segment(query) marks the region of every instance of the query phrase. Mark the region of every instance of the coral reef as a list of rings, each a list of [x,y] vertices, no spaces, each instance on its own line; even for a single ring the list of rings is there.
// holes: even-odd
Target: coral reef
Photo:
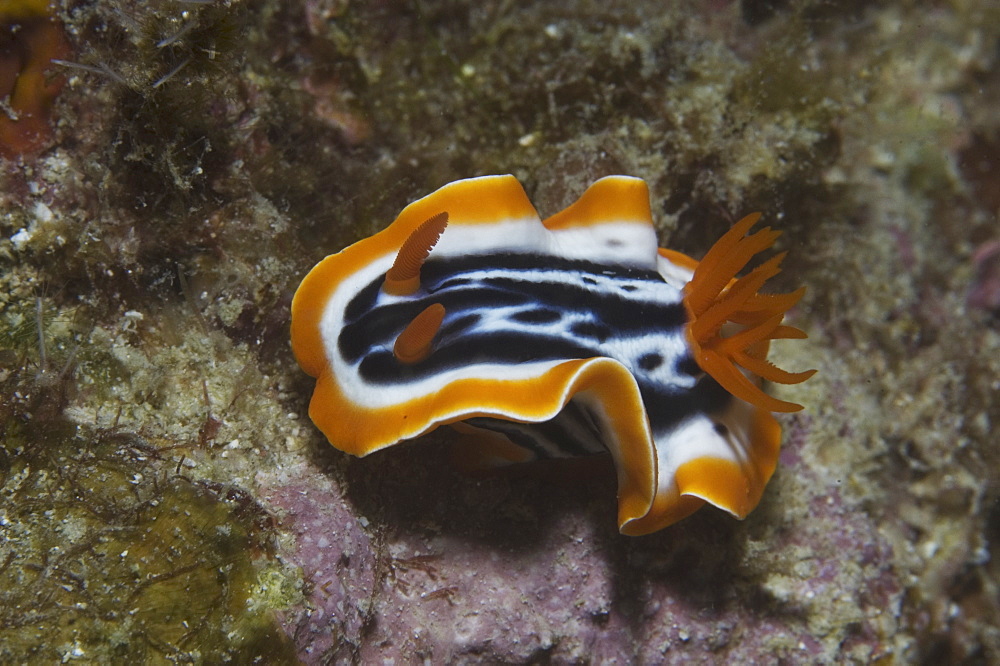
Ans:
[[[89,661],[327,663],[338,661],[715,663],[719,661],[985,663],[1000,661],[1000,490],[994,428],[1000,420],[1000,329],[996,301],[1000,144],[1000,10],[985,0],[920,3],[718,0],[704,3],[421,0],[417,2],[62,0],[0,3],[0,8],[44,8],[71,42],[48,85],[31,147],[0,156],[0,620],[0,661]],[[648,538],[621,538],[614,529],[614,481],[609,465],[544,465],[473,479],[450,470],[444,434],[358,461],[332,451],[304,415],[312,383],[295,367],[286,339],[289,301],[301,277],[320,257],[384,226],[410,200],[458,177],[508,172],[518,175],[543,214],[560,209],[599,176],[625,172],[648,180],[663,243],[699,257],[739,215],[760,209],[790,252],[778,291],[806,283],[810,290],[789,317],[811,340],[774,349],[778,365],[821,369],[809,383],[774,392],[807,408],[788,418],[781,463],[759,509],[742,523],[707,511]],[[10,54],[28,44],[6,34],[0,63],[5,123],[19,113]]]

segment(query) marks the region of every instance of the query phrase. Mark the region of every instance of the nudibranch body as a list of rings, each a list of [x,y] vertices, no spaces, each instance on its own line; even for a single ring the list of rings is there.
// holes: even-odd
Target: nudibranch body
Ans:
[[[610,452],[617,469],[620,531],[642,535],[678,521],[708,502],[742,518],[756,506],[777,462],[781,430],[770,411],[796,411],[800,406],[773,398],[759,389],[760,378],[786,383],[805,381],[813,372],[788,373],[766,361],[770,339],[806,337],[801,331],[781,324],[784,314],[802,294],[758,294],[763,283],[778,272],[779,254],[738,279],[736,275],[779,235],[767,228],[747,236],[758,215],[745,218],[722,237],[700,263],[682,254],[658,248],[644,181],[616,175],[596,181],[573,205],[542,222],[517,180],[509,175],[458,180],[407,206],[388,228],[325,259],[307,275],[292,304],[292,346],[301,367],[318,380],[308,413],[333,446],[359,457],[448,425],[463,435],[458,445],[464,460],[483,466]]]

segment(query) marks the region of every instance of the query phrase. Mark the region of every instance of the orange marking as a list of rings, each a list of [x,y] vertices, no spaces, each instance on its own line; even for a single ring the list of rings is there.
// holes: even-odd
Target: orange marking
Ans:
[[[542,224],[550,230],[555,230],[596,225],[608,222],[640,222],[652,226],[648,187],[645,182],[637,178],[618,176],[611,176],[596,181],[570,206],[546,219]]]
[[[673,494],[659,491],[647,515],[626,525],[621,532],[627,535],[640,535],[652,533],[670,525],[693,513],[708,501],[741,519],[756,507],[776,467],[780,450],[781,426],[769,412],[762,408],[754,408],[747,437],[751,445],[747,462],[740,464],[718,458],[699,458],[680,465],[675,476],[677,488]]]
[[[776,467],[780,449],[781,427],[765,409],[757,408],[752,419],[748,439],[754,444],[747,461],[741,464],[730,460],[708,457],[697,458],[681,465],[678,469],[675,476],[681,494],[698,496],[731,513],[742,520],[757,506]]]
[[[438,331],[445,315],[445,309],[440,303],[433,303],[416,316],[397,338],[393,350],[393,355],[403,364],[413,364],[424,360],[430,355],[434,338]]]
[[[411,233],[401,247],[393,264],[387,273],[382,288],[385,293],[400,296],[413,294],[420,286],[419,272],[423,264],[438,241],[448,224],[448,212],[441,212],[426,220]]]
[[[758,503],[763,489],[759,479],[747,474],[745,470],[734,461],[711,457],[702,457],[684,463],[677,470],[675,476],[681,494],[698,497],[724,509],[741,518],[745,517]]]
[[[697,269],[699,262],[687,255],[678,251],[672,250],[665,248],[659,248],[658,253],[669,261],[675,265],[693,272]]]
[[[625,367],[613,359],[594,358],[561,362],[539,377],[520,380],[473,378],[454,380],[432,394],[415,396],[408,400],[382,408],[368,408],[354,402],[345,395],[337,380],[328,372],[320,373],[309,409],[310,418],[336,448],[352,455],[362,456],[434,430],[438,427],[477,417],[496,417],[534,423],[548,420],[557,414],[574,395],[587,391],[603,406],[619,445],[612,453],[618,477],[619,510],[618,517],[620,526],[644,516],[650,510],[656,489],[656,458],[648,430],[645,412],[635,380]]]
[[[652,533],[677,522],[691,515],[704,505],[705,501],[698,497],[683,495],[678,493],[668,494],[658,491],[652,506],[646,515],[620,526],[620,531],[623,535],[632,536],[639,536]]]

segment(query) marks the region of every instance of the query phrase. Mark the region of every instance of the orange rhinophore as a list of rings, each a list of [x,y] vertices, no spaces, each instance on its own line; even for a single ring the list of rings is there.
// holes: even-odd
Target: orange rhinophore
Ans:
[[[430,355],[434,338],[440,327],[446,312],[442,305],[435,303],[429,306],[413,319],[410,323],[397,338],[393,348],[393,354],[400,362],[409,364],[421,362]]]
[[[386,272],[383,290],[394,295],[411,295],[421,286],[419,276],[421,267],[448,224],[448,212],[441,212],[428,219],[413,231],[401,247],[391,268]]]

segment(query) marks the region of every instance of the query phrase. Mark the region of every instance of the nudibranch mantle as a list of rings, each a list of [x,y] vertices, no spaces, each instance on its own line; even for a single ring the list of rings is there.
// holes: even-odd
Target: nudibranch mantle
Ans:
[[[634,177],[612,176],[596,181],[572,206],[542,221],[513,175],[458,180],[407,206],[389,227],[321,261],[304,279],[292,303],[292,347],[301,368],[318,379],[308,413],[334,447],[360,457],[449,424],[462,435],[458,453],[468,465],[487,466],[610,452],[618,472],[619,528],[625,534],[646,534],[682,519],[707,502],[742,519],[757,505],[777,462],[781,430],[770,411],[795,411],[800,406],[775,399],[759,389],[760,379],[796,384],[813,374],[783,372],[765,360],[770,339],[806,337],[801,331],[781,324],[783,314],[802,294],[760,295],[758,288],[779,270],[780,254],[740,278],[735,278],[754,255],[770,246],[778,234],[767,229],[746,235],[758,216],[743,218],[699,261],[658,246],[645,182]]]

